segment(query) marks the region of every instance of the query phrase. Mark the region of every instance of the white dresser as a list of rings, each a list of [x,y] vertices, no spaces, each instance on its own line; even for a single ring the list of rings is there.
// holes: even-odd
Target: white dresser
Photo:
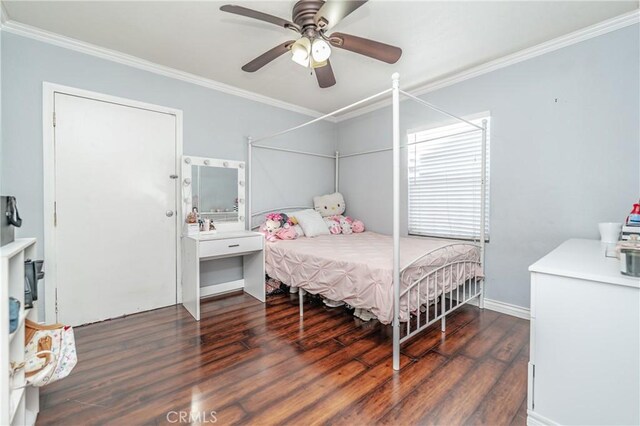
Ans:
[[[241,256],[243,260],[243,268],[244,276],[241,288],[246,292],[262,302],[265,301],[264,237],[260,232],[242,231],[219,232],[215,234],[202,234],[194,236],[183,236],[182,241],[182,282],[183,304],[196,320],[200,320],[200,304],[201,296],[200,273],[200,261]]]
[[[606,246],[596,240],[571,239],[531,266],[531,331],[528,400],[528,424],[633,425],[640,424],[640,279],[620,275],[618,259],[605,257]]]

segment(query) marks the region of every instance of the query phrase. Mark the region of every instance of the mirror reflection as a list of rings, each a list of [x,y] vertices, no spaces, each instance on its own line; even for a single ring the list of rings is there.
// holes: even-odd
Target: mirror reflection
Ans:
[[[202,217],[210,219],[214,222],[230,222],[238,220],[238,170],[233,168],[214,167],[204,166],[196,166],[197,171],[192,174],[193,196],[192,205],[197,208]]]

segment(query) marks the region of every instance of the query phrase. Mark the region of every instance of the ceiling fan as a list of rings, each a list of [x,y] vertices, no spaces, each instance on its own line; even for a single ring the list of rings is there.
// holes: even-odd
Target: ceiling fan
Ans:
[[[363,5],[367,0],[300,0],[293,6],[292,21],[240,6],[232,5],[225,5],[220,8],[222,11],[252,18],[271,23],[296,32],[302,36],[298,39],[286,41],[259,56],[243,66],[242,70],[246,72],[254,72],[287,52],[291,52],[293,61],[303,66],[314,69],[319,86],[325,88],[335,85],[336,81],[329,59],[331,52],[331,46],[360,54],[388,63],[392,64],[398,61],[402,53],[400,48],[368,39],[337,32],[328,35],[327,32],[348,15]]]

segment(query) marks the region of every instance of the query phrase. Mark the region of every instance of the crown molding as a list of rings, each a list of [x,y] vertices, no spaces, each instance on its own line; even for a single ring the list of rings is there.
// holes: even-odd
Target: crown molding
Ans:
[[[443,78],[432,81],[426,84],[405,90],[415,96],[423,95],[488,73],[521,62],[561,49],[604,34],[636,24],[640,22],[640,10],[635,10],[562,36],[523,50]],[[391,105],[391,100],[382,100],[338,116],[336,122],[345,121],[385,107]]]
[[[157,74],[197,85],[228,94],[316,118],[320,117],[326,114],[311,109],[269,97],[210,79],[151,62],[140,58],[64,36],[47,31],[11,20],[6,13],[4,6],[0,1],[2,8],[2,20],[0,28],[3,31],[43,42],[100,58]],[[336,122],[335,118],[329,116],[328,121]]]
[[[0,30],[44,42],[150,72],[265,104],[316,118],[323,116],[323,113],[297,105],[272,98],[206,78],[155,63],[133,56],[53,33],[10,20],[3,4],[0,0],[1,20],[0,18]],[[482,75],[602,35],[640,22],[640,10],[635,10],[523,50],[443,78],[438,79],[409,89],[408,92],[416,96],[423,95]],[[382,100],[335,117],[328,117],[326,121],[337,122],[345,121],[390,105],[390,101]]]

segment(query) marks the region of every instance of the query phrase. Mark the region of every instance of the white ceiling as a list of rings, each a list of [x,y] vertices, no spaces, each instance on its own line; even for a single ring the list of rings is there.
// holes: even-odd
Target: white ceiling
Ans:
[[[328,112],[389,87],[391,74],[399,71],[403,88],[414,87],[512,53],[638,8],[638,1],[438,1],[391,1],[371,0],[336,26],[333,30],[370,38],[401,47],[404,54],[398,63],[391,65],[335,48],[331,60],[338,84],[328,89],[318,89],[315,77],[284,55],[255,73],[245,73],[239,69],[242,65],[276,45],[295,37],[296,33],[274,25],[218,11],[227,2],[85,1],[3,1],[9,19],[62,35],[142,58],[146,60],[318,111]],[[230,2],[289,19],[294,1],[240,1]]]

